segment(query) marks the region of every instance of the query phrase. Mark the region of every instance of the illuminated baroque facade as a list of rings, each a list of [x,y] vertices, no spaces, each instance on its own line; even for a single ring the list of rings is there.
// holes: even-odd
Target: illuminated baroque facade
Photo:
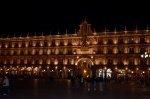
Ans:
[[[126,77],[131,77],[135,79],[141,75],[145,77],[150,77],[150,60],[149,56],[150,50],[150,32],[148,29],[144,30],[139,30],[135,29],[134,31],[126,31],[126,27],[124,31],[117,31],[115,30],[110,32],[106,30],[101,32],[92,31],[91,26],[92,25],[84,21],[79,25],[79,31],[72,34],[65,34],[61,35],[58,33],[57,35],[37,36],[18,37],[0,38],[0,73],[1,75],[6,73],[19,75],[23,75],[28,74],[32,76],[41,76],[39,77],[48,76],[52,76],[56,78],[65,78],[76,75],[79,73],[85,77],[94,75],[98,77],[101,75],[106,76],[113,76],[117,77],[121,76]]]

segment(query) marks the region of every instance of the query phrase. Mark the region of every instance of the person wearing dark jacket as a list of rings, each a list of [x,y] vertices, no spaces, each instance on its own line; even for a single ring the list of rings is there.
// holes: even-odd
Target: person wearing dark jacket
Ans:
[[[9,93],[9,80],[7,76],[8,75],[4,75],[4,79],[2,83],[2,95],[8,95]]]
[[[91,83],[91,79],[88,75],[87,82],[88,91],[90,91]]]
[[[100,75],[99,79],[98,79],[100,91],[103,91],[103,80],[104,80],[102,75]]]

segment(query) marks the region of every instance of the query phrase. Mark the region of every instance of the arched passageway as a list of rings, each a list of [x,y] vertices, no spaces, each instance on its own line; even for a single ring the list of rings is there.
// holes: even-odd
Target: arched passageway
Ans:
[[[87,58],[80,58],[80,59],[76,61],[75,65],[77,66],[77,74],[81,74],[83,77],[92,76],[92,71],[91,66],[93,65],[93,61],[91,59]]]

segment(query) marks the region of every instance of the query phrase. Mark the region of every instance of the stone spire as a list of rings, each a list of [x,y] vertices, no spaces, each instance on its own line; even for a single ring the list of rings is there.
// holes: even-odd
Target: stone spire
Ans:
[[[42,37],[44,35],[42,30]]]
[[[125,31],[127,31],[126,25],[125,27]]]
[[[94,28],[94,33],[96,33],[96,28]]]
[[[27,38],[29,36],[29,32],[28,31]]]
[[[114,34],[116,34],[116,25],[115,27]]]
[[[137,33],[137,26],[136,24],[136,28],[135,32]]]
[[[50,29],[50,34],[48,35],[51,35],[51,31]]]
[[[75,30],[75,35],[76,33],[76,28]]]
[[[66,36],[67,34],[67,29],[66,31]]]
[[[127,33],[127,29],[125,25],[125,35]]]
[[[59,34],[59,29],[57,34],[58,36]]]
[[[7,38],[9,38],[9,32],[7,35]]]
[[[34,35],[35,37],[36,35],[36,31]]]
[[[146,29],[148,30],[149,29],[148,26],[148,24]]]
[[[14,36],[15,38],[15,34],[14,32]]]
[[[106,27],[105,26],[105,36],[107,31]]]
[[[20,37],[22,37],[22,33],[21,31]]]
[[[96,28],[94,28],[94,30],[93,35],[97,35],[96,30]]]
[[[146,30],[148,34],[149,29],[147,24]]]
[[[84,22],[86,22],[86,18],[85,17]]]

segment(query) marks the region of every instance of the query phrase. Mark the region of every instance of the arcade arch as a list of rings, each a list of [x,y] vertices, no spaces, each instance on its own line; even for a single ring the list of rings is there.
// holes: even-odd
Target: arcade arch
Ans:
[[[92,69],[91,68],[93,64],[94,64],[92,60],[88,58],[82,58],[78,59],[75,63],[75,64],[77,67],[77,74],[81,74],[83,77],[92,76]]]
[[[103,77],[111,76],[110,77],[112,76],[112,72],[111,68],[105,68],[94,66],[94,62],[89,58],[81,58],[79,59],[75,62],[75,64],[77,67],[77,74],[81,74],[82,76],[86,78],[88,76],[92,77],[93,76],[95,75],[96,77],[100,77],[101,74]]]

